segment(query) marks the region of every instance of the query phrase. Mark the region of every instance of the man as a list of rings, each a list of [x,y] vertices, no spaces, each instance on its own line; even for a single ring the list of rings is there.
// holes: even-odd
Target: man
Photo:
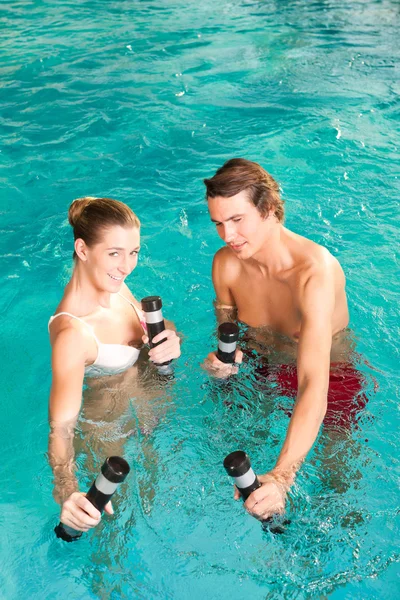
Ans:
[[[348,324],[349,318],[345,288],[345,278],[339,262],[323,247],[283,227],[284,209],[277,182],[259,165],[244,159],[232,159],[225,163],[212,178],[204,180],[210,216],[226,246],[220,249],[214,257],[212,275],[216,296],[216,309],[220,321],[235,315],[239,320],[254,328],[264,327],[280,340],[290,338],[297,347],[297,396],[284,443],[274,468],[259,479],[263,485],[248,498],[244,506],[255,517],[261,519],[283,511],[287,492],[292,484],[297,470],[314,443],[327,410],[332,342],[339,343],[340,333]],[[212,368],[222,371],[227,368],[220,363],[214,353],[209,358]]]

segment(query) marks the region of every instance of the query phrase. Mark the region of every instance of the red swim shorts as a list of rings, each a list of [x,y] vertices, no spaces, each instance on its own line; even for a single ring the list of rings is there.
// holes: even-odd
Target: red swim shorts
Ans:
[[[324,421],[324,425],[328,427],[348,427],[356,422],[358,413],[365,407],[368,401],[365,391],[365,377],[352,364],[346,363],[331,364],[330,379],[328,393],[328,406],[326,415]],[[296,366],[284,364],[262,369],[267,380],[276,384],[278,387],[280,395],[296,398],[297,393],[298,383]]]

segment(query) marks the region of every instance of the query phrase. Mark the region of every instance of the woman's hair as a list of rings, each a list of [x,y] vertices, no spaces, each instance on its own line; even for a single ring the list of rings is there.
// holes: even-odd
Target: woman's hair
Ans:
[[[73,201],[69,208],[68,215],[69,222],[73,229],[74,235],[74,240],[81,238],[89,248],[99,242],[104,231],[111,226],[118,225],[124,227],[133,227],[140,228],[140,221],[133,211],[125,204],[119,201],[108,198],[84,197]],[[76,258],[75,250],[72,258]]]
[[[273,209],[276,218],[282,223],[284,219],[284,201],[280,198],[279,186],[275,179],[258,164],[242,158],[235,158],[228,161],[218,170],[212,178],[203,180],[206,186],[206,198],[213,198],[217,196],[229,198],[245,190],[246,190],[249,199],[258,210],[263,217],[267,216],[270,210]]]

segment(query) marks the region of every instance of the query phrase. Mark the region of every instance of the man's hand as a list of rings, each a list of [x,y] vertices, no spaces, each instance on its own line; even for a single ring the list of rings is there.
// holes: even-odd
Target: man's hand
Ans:
[[[249,514],[261,521],[273,516],[284,512],[287,493],[289,485],[282,477],[278,476],[272,472],[257,477],[262,485],[249,496],[244,505]],[[236,501],[240,498],[240,494],[237,488],[235,487],[234,497]]]
[[[149,359],[156,364],[160,364],[179,357],[181,353],[180,346],[180,340],[175,331],[166,328],[165,330],[156,335],[153,339],[153,343],[162,342],[162,343],[150,349],[149,354]],[[148,344],[149,340],[148,336],[145,335],[141,338],[144,344]]]
[[[243,354],[241,350],[236,349],[235,356],[235,362],[232,364],[228,364],[224,363],[218,359],[216,351],[209,353],[202,366],[205,370],[209,371],[211,375],[215,376],[217,378],[227,378],[231,375],[238,373],[239,367],[238,365],[242,363],[243,358]]]
[[[101,519],[101,514],[86,497],[85,493],[75,492],[63,503],[60,519],[62,523],[78,531],[87,532],[89,529],[98,525]],[[113,509],[110,501],[105,507],[105,511],[109,514],[113,514]]]

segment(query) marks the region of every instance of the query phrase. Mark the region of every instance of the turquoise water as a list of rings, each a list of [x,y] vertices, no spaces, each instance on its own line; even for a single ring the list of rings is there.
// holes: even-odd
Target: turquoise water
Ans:
[[[398,290],[399,106],[400,7],[397,1],[369,1],[177,1],[26,1],[2,3],[0,153],[1,175],[1,288],[2,372],[0,536],[0,598],[166,598],[170,599],[297,598],[394,598],[399,596],[399,459]],[[347,276],[353,330],[367,383],[368,404],[349,431],[323,432],[299,475],[288,510],[292,522],[284,536],[269,535],[232,500],[232,488],[220,464],[226,452],[243,447],[260,473],[272,467],[289,418],[276,404],[291,405],[275,391],[255,385],[251,362],[231,386],[211,382],[198,365],[215,344],[210,271],[212,257],[220,243],[206,212],[202,180],[233,155],[258,161],[280,181],[286,202],[288,227],[328,247],[339,259]],[[56,540],[53,531],[58,512],[52,497],[51,473],[47,461],[47,405],[50,377],[47,319],[54,310],[71,271],[72,242],[65,211],[73,198],[84,195],[107,195],[129,203],[143,222],[143,253],[129,283],[137,298],[153,292],[163,296],[166,314],[184,335],[183,356],[177,363],[175,381],[151,406],[147,435],[134,397],[111,431],[100,427],[96,466],[101,462],[107,443],[127,426],[124,454],[135,468],[116,502],[116,516],[72,546]],[[92,478],[90,441],[78,456],[82,490]],[[228,394],[232,407],[222,403]]]

